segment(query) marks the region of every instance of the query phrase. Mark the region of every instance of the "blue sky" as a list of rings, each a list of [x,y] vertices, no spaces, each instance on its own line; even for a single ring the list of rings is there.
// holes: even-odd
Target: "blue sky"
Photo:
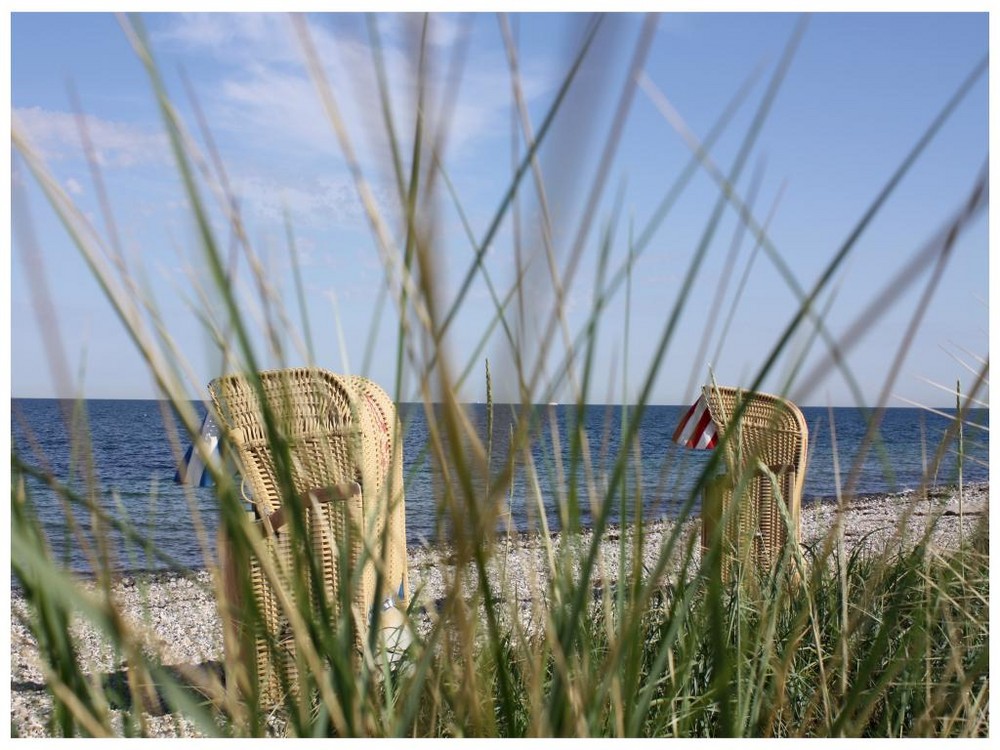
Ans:
[[[199,148],[204,144],[180,71],[187,77],[213,136],[265,276],[301,331],[284,219],[287,213],[298,250],[316,362],[333,370],[363,372],[389,387],[395,382],[396,310],[389,300],[378,315],[385,273],[372,231],[288,16],[153,14],[142,18],[169,94]],[[986,14],[819,14],[810,16],[791,66],[734,186],[801,289],[810,288],[944,104],[989,50]],[[591,314],[602,232],[610,232],[608,268],[618,270],[691,156],[691,138],[703,140],[749,76],[749,93],[667,217],[654,227],[632,273],[627,343],[624,285],[601,314],[590,402],[619,401],[636,395],[720,195],[715,173],[729,173],[799,15],[660,15],[632,102],[565,299],[565,330],[574,337]],[[219,361],[191,305],[208,272],[147,75],[114,15],[14,14],[11,21],[12,121],[103,238],[110,237],[82,149],[69,87],[76,92],[95,148],[130,275],[151,295],[189,367],[191,393],[218,373]],[[52,396],[68,388],[91,397],[140,398],[158,395],[143,361],[21,160],[14,158],[14,203],[11,275],[11,391],[13,396]],[[886,286],[966,202],[988,155],[988,75],[981,76],[859,240],[818,302],[834,340],[861,329],[844,355],[866,404],[875,404],[931,276],[925,271],[873,319],[858,319],[866,309],[892,296]],[[739,218],[730,203],[722,214],[651,389],[653,403],[684,403],[712,368],[720,384],[749,384],[798,308],[796,296],[766,254],[757,253],[735,308],[733,299],[755,244],[748,234],[737,245]],[[484,236],[512,178],[512,75],[496,15],[432,17],[427,100],[428,125],[448,121],[441,159],[477,241]],[[538,155],[556,262],[567,279],[571,253],[641,30],[641,15],[608,17]],[[890,389],[890,405],[952,405],[945,388],[974,380],[967,366],[988,355],[988,216],[982,211],[959,237]],[[308,23],[376,205],[391,220],[396,202],[372,61],[371,40],[363,16],[315,16]],[[508,18],[517,46],[520,87],[533,131],[537,132],[583,34],[583,15],[541,14]],[[518,202],[523,257],[529,258],[524,316],[509,319],[528,365],[544,358],[543,385],[566,353],[562,326],[547,327],[554,297],[540,238],[540,200],[530,174]],[[482,353],[475,352],[495,313],[485,282],[478,275],[444,342],[454,372],[475,363],[460,395],[469,401],[483,399],[482,359],[489,356],[497,400],[517,399],[510,346],[495,329]],[[763,385],[778,391],[803,355],[791,392],[802,404],[853,404],[857,400],[841,371],[823,365],[827,347],[804,325]],[[410,159],[416,88],[413,17],[376,17],[404,159]],[[474,254],[458,211],[441,184],[434,208],[434,276],[443,310],[453,298]],[[502,296],[516,279],[515,231],[508,215],[485,256],[485,268]],[[43,274],[57,323],[39,323],[31,277]],[[199,179],[222,248],[232,239],[207,179]],[[252,317],[259,299],[246,272],[237,286]],[[52,346],[63,352],[70,386],[52,374]],[[460,81],[448,77],[454,50],[466,50]],[[416,396],[412,378],[405,379],[403,401]],[[305,361],[287,341],[287,362]],[[425,357],[421,337],[413,337],[416,358]]]

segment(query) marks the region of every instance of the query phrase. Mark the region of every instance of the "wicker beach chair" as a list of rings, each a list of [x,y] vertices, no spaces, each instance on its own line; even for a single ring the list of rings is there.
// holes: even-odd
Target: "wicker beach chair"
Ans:
[[[801,497],[807,465],[808,429],[801,411],[791,402],[776,396],[733,388],[710,386],[703,389],[711,417],[722,440],[726,473],[711,480],[706,488],[703,502],[702,546],[707,551],[720,523],[725,523],[721,536],[724,551],[722,563],[723,577],[727,579],[734,560],[767,568],[775,565],[788,540],[789,525],[783,517],[781,505],[786,509],[796,545],[800,539],[800,517]]]
[[[364,652],[369,619],[375,606],[405,608],[408,583],[401,449],[396,408],[383,389],[365,378],[339,376],[313,367],[261,372],[258,386],[251,377],[236,374],[212,381],[209,389],[223,435],[236,457],[253,510],[251,516],[264,547],[266,562],[254,554],[234,555],[234,547],[223,540],[228,595],[234,602],[226,657],[247,665],[256,677],[261,701],[276,704],[286,692],[297,693],[300,657],[295,646],[288,610],[306,595],[313,618],[327,612],[334,618],[345,617],[344,603],[348,601],[355,635],[354,661]],[[247,611],[237,584],[241,566],[249,566],[250,590],[261,615],[255,628],[238,614]],[[288,516],[296,509],[302,514],[301,525]],[[310,549],[315,565],[310,564],[305,552]]]

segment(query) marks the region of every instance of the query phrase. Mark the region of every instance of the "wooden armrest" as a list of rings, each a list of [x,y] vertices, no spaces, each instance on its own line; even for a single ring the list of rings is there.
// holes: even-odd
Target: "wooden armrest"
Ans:
[[[305,493],[304,506],[307,513],[313,502],[324,504],[334,501],[344,501],[361,494],[361,488],[358,482],[352,481],[310,490]],[[283,507],[279,509],[264,519],[263,525],[265,533],[274,534],[288,521]]]

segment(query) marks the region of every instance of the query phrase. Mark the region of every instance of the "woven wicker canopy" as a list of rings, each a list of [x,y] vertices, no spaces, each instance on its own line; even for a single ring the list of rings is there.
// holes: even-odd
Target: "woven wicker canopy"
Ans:
[[[395,406],[382,388],[363,377],[336,375],[316,367],[263,371],[256,376],[232,375],[212,381],[209,389],[224,438],[236,457],[270,564],[279,571],[282,590],[280,597],[258,557],[225,563],[229,582],[237,581],[237,565],[248,564],[253,594],[267,628],[246,628],[237,615],[234,621],[238,651],[229,657],[252,660],[262,699],[276,702],[296,685],[296,653],[285,605],[307,591],[314,618],[326,612],[343,618],[343,601],[349,601],[358,654],[364,648],[368,622],[375,607],[388,600],[403,609],[408,595],[407,559],[400,433]],[[322,579],[317,586],[310,571],[317,570]],[[233,584],[230,595],[240,597]],[[343,587],[351,587],[345,598]]]
[[[799,543],[801,498],[807,465],[808,428],[800,410],[788,400],[776,396],[734,388],[711,386],[704,389],[711,417],[719,433],[726,473],[708,483],[703,503],[703,548],[708,550],[719,523],[725,523],[721,538],[724,549],[723,571],[727,576],[733,560],[765,566],[774,566],[788,541],[788,526],[781,508],[787,511],[795,544]]]

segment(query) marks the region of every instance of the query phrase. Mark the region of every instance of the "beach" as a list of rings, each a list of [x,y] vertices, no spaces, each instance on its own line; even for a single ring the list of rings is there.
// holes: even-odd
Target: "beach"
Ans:
[[[121,577],[113,586],[113,597],[127,620],[136,624],[146,643],[163,664],[180,667],[187,665],[217,670],[223,658],[222,631],[208,571],[189,576],[166,573]],[[845,504],[841,517],[844,549],[850,551],[862,544],[881,553],[905,548],[921,538],[930,521],[937,520],[931,539],[931,550],[954,548],[962,537],[971,535],[980,522],[988,519],[989,485],[980,482],[963,488],[961,500],[955,487],[919,498],[912,493],[860,496]],[[23,621],[27,611],[20,593],[11,592],[11,727],[17,736],[44,737],[52,703],[37,658],[37,649]],[[549,540],[533,536],[498,540],[490,569],[491,586],[519,606],[501,607],[502,611],[519,611],[529,631],[538,617],[540,599],[534,592],[544,591],[550,549],[563,541],[555,534]],[[454,551],[446,546],[410,548],[409,553],[409,579],[416,603],[413,626],[424,631],[431,626],[436,608],[454,578]],[[78,622],[72,627],[86,671],[107,681],[124,680],[123,666],[92,626]],[[802,545],[815,546],[828,536],[838,517],[838,505],[828,502],[803,505],[801,523]],[[606,530],[600,551],[595,587],[618,579],[621,543],[630,544],[631,528]],[[677,529],[672,521],[647,522],[643,537],[643,569],[653,569],[666,538]],[[147,715],[146,733],[159,737],[198,736],[197,728],[185,719],[169,714]],[[679,528],[682,538],[698,533],[700,523],[694,518]],[[573,541],[585,549],[590,542],[590,532],[585,532]]]

